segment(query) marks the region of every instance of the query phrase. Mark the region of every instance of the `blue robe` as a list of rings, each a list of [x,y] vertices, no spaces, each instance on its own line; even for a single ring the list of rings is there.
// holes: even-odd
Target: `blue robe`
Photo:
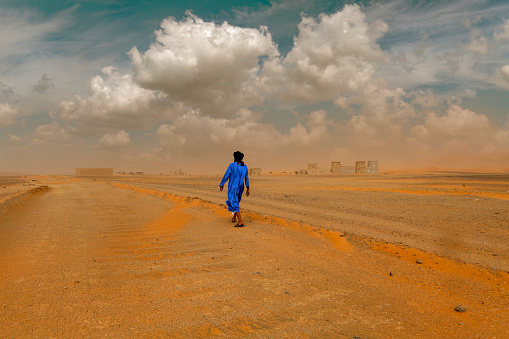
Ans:
[[[248,169],[246,165],[243,166],[239,163],[234,162],[229,165],[221,182],[219,186],[223,186],[228,180],[228,199],[226,203],[230,212],[240,212],[239,204],[241,200],[244,189],[244,182],[247,187],[249,187]]]

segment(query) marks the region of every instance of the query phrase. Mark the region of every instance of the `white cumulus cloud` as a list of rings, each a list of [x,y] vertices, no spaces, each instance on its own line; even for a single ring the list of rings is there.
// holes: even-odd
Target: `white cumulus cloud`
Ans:
[[[146,89],[161,91],[169,95],[173,100],[182,102],[205,115],[213,117],[231,117],[242,107],[247,107],[262,101],[262,97],[254,90],[253,85],[259,71],[259,59],[275,57],[279,53],[266,27],[258,29],[236,27],[225,22],[220,25],[205,21],[188,12],[186,19],[179,22],[172,18],[165,19],[161,25],[161,29],[155,32],[156,40],[145,53],[140,53],[135,46],[129,53],[134,71],[134,81]]]
[[[506,65],[502,67],[501,71],[503,76],[505,80],[509,82],[509,65]]]
[[[90,80],[89,96],[85,99],[77,95],[73,101],[62,101],[59,105],[59,118],[67,122],[75,123],[80,132],[86,134],[95,134],[103,130],[111,129],[115,130],[128,128],[139,129],[148,128],[159,120],[169,117],[173,107],[164,94],[156,91],[143,89],[132,81],[131,74],[121,74],[113,67],[105,67],[103,71],[103,76],[97,75]]]
[[[488,119],[485,115],[476,113],[470,110],[461,107],[457,105],[452,105],[445,115],[439,116],[435,113],[428,114],[423,125],[415,127],[414,132],[416,137],[425,138],[430,138],[434,140],[441,140],[455,138],[464,139],[471,139],[490,132],[490,124]]]
[[[479,54],[485,55],[488,54],[489,46],[489,42],[487,38],[483,36],[482,31],[478,29],[472,29],[469,39],[469,43],[465,44],[462,45],[464,49],[470,51],[475,52]]]
[[[340,94],[344,96],[354,93],[363,87],[372,79],[377,67],[377,63],[385,57],[384,53],[376,42],[387,30],[387,26],[381,22],[375,22],[370,26],[366,21],[365,15],[357,5],[346,5],[343,10],[330,15],[321,14],[318,19],[303,16],[301,22],[298,26],[300,32],[294,39],[294,47],[284,59],[267,60],[263,69],[263,76],[260,80],[260,86],[268,93],[282,97],[287,101],[298,100],[310,101],[325,100],[332,100]]]
[[[12,108],[10,105],[6,104],[0,104],[0,127],[6,127],[14,125],[16,122],[16,117],[18,113],[18,109],[16,108]]]
[[[17,142],[21,141],[21,138],[18,136],[8,133],[7,136],[9,137],[9,141],[13,142]]]
[[[54,79],[49,77],[45,74],[43,74],[36,85],[31,86],[33,91],[38,93],[41,94],[47,93],[50,89],[54,89],[55,87]]]
[[[126,146],[130,144],[131,142],[130,137],[128,133],[122,130],[115,133],[108,133],[103,136],[99,141],[97,145],[98,147],[109,148],[118,148]]]
[[[50,143],[63,143],[69,141],[71,138],[69,131],[72,131],[72,127],[68,126],[63,126],[56,121],[52,122],[54,123],[49,124],[41,125],[36,128],[34,132],[32,141],[34,144],[43,145]]]
[[[258,117],[247,109],[241,109],[233,119],[213,118],[193,113],[178,118],[171,124],[162,124],[158,129],[156,134],[164,151],[173,154],[181,154],[206,156],[218,149],[227,149],[233,145],[248,151],[259,152],[269,152],[269,150],[307,146],[324,139],[328,137],[326,111],[316,111],[311,113],[308,118],[307,127],[298,122],[288,133],[279,132],[272,124],[257,122]]]
[[[426,115],[422,124],[415,126],[409,130],[409,136],[405,139],[405,146],[407,159],[414,159],[424,166],[428,164],[443,165],[453,168],[496,166],[500,166],[501,162],[509,156],[509,129],[491,125],[486,116],[464,108],[458,105],[451,105],[445,114],[441,115],[435,112],[431,112]]]

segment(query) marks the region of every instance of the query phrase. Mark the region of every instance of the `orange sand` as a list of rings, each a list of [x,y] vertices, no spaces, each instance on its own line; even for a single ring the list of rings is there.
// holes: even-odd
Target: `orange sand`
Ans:
[[[509,331],[508,294],[509,273],[504,269],[491,269],[490,265],[504,266],[507,256],[507,229],[502,228],[507,218],[507,200],[504,196],[507,180],[459,178],[464,191],[476,193],[480,200],[465,199],[465,194],[455,194],[455,183],[447,184],[440,179],[381,176],[377,178],[319,178],[287,176],[252,177],[252,196],[242,199],[245,228],[234,228],[224,204],[225,193],[218,192],[217,177],[168,178],[147,176],[143,178],[128,177],[97,180],[47,177],[37,179],[39,184],[50,186],[24,193],[0,203],[0,263],[3,273],[0,277],[0,337],[83,337],[87,336],[134,337],[257,337],[412,338],[485,337],[504,338]],[[467,307],[464,313],[453,310],[458,304]],[[427,194],[435,188],[446,194]],[[476,233],[476,237],[466,238],[461,235]],[[414,196],[420,200],[407,200],[406,195]],[[415,186],[404,188],[411,181]]]

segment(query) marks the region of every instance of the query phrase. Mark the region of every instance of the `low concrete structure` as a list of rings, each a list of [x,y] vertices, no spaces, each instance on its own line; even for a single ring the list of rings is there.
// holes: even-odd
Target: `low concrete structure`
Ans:
[[[341,174],[355,174],[355,166],[341,166]]]
[[[249,175],[261,175],[261,168],[249,168]]]
[[[318,169],[318,164],[316,163],[308,163],[308,170],[314,169]]]
[[[112,176],[113,174],[113,168],[76,168],[75,170],[76,176],[86,177],[99,176]]]

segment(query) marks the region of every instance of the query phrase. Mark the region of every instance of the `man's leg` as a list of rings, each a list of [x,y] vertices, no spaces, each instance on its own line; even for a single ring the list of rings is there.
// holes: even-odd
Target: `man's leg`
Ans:
[[[243,224],[243,222],[240,212],[236,212],[238,220],[238,224],[236,225],[242,226]]]

